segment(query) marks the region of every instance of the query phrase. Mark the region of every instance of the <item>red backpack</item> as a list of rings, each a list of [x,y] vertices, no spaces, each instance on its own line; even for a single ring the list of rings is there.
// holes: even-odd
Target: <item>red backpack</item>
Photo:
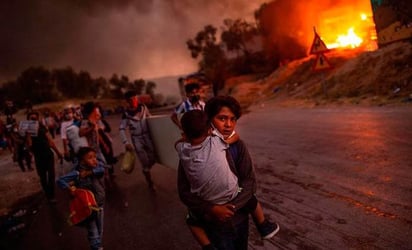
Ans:
[[[88,222],[87,221],[93,217],[93,212],[100,210],[97,204],[93,193],[90,190],[78,188],[72,192],[73,197],[70,201],[70,214],[68,219],[69,225],[79,225],[81,226]]]

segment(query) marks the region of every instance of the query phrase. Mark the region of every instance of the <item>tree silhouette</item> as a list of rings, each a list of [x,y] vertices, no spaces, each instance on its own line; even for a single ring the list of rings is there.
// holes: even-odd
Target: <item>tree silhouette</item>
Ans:
[[[150,95],[153,101],[155,98],[155,94],[154,90],[156,89],[156,83],[151,81],[148,81],[146,85],[146,89],[145,90],[146,94]]]
[[[225,77],[227,59],[226,61],[225,53],[220,45],[215,41],[217,41],[216,37],[217,29],[211,25],[206,25],[202,31],[198,32],[195,38],[191,39],[186,42],[188,48],[191,52],[192,57],[195,58],[201,56],[201,59],[199,63],[200,71],[204,73],[213,84],[213,92],[216,96],[223,85]]]
[[[255,37],[259,34],[258,30],[255,25],[247,22],[245,20],[239,19],[234,20],[230,19],[224,19],[224,29],[221,35],[221,39],[225,46],[228,51],[235,51],[239,54],[241,52],[246,56],[251,54],[250,50],[246,44],[251,41]]]

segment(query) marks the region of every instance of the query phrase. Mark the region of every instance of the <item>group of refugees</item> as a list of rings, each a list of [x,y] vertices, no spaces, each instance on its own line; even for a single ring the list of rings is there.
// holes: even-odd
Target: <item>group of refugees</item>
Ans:
[[[197,82],[184,85],[187,98],[174,109],[170,118],[182,132],[182,138],[176,142],[175,146],[179,159],[177,177],[178,193],[181,200],[188,208],[186,222],[195,239],[203,249],[248,249],[249,219],[250,214],[262,239],[271,239],[279,230],[279,224],[270,222],[266,217],[256,195],[256,179],[252,160],[245,144],[235,130],[236,124],[241,115],[241,106],[237,100],[229,96],[221,96],[213,97],[205,103],[200,96],[201,87]],[[54,193],[55,179],[53,150],[59,159],[65,159],[73,163],[73,170],[57,179],[57,185],[68,192],[74,196],[77,189],[86,189],[93,193],[96,203],[96,209],[84,225],[87,229],[90,249],[95,250],[103,249],[102,241],[106,177],[114,172],[113,167],[117,160],[114,155],[110,135],[111,128],[102,116],[100,106],[94,102],[87,102],[82,107],[82,111],[71,108],[64,109],[60,132],[63,145],[63,153],[57,149],[50,131],[43,122],[39,122],[38,132],[21,138],[33,154],[37,171],[44,191],[50,202],[55,202]],[[135,152],[142,165],[142,171],[150,191],[156,192],[155,183],[151,174],[151,170],[156,161],[154,146],[150,136],[147,118],[151,115],[147,106],[140,102],[135,91],[127,91],[124,96],[128,104],[121,118],[119,126],[120,138],[125,150]],[[31,110],[27,115],[28,120],[39,121],[39,114]]]
[[[112,174],[114,165],[117,160],[113,153],[113,148],[111,143],[111,139],[108,134],[111,129],[109,123],[102,119],[100,106],[93,102],[89,102],[83,105],[83,112],[84,117],[80,122],[68,123],[62,124],[62,138],[64,138],[65,156],[71,155],[71,151],[73,152],[75,165],[74,170],[60,177],[57,182],[60,187],[67,190],[72,196],[76,195],[76,190],[80,188],[91,191],[96,201],[96,208],[92,215],[88,217],[87,222],[81,225],[86,226],[90,249],[95,250],[103,249],[102,244],[105,191],[105,184],[111,182],[105,182],[105,173]],[[142,168],[142,172],[147,182],[149,189],[154,192],[156,188],[152,179],[150,170],[155,163],[155,153],[153,144],[149,134],[149,130],[146,119],[151,115],[145,104],[139,102],[136,92],[132,91],[128,91],[124,95],[128,105],[123,114],[119,126],[120,137],[125,149],[123,150],[135,152],[141,161]],[[67,118],[69,121],[70,112]]]

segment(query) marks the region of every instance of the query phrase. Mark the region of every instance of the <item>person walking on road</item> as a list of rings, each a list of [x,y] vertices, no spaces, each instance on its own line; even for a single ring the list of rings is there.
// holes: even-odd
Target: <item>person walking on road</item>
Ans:
[[[12,128],[11,136],[13,144],[14,152],[16,159],[17,162],[20,168],[24,173],[26,170],[24,162],[25,162],[29,171],[33,171],[32,165],[32,156],[29,149],[27,145],[26,135],[25,134],[21,134],[18,130],[18,125],[15,123]]]
[[[79,163],[73,171],[59,178],[57,182],[60,188],[67,189],[71,192],[74,192],[78,188],[90,190],[94,195],[98,208],[87,220],[85,224],[88,232],[88,239],[91,250],[102,250],[103,224],[103,219],[104,215],[103,210],[105,198],[104,175],[105,170],[103,164],[97,159],[95,150],[90,147],[83,147],[79,149],[77,156]]]
[[[71,109],[72,115],[72,119],[67,122],[62,122],[61,133],[61,137],[64,145],[66,144],[65,150],[67,151],[67,156],[65,151],[65,156],[66,160],[71,161],[74,165],[78,165],[77,153],[80,148],[88,146],[88,142],[86,137],[79,135],[80,127],[82,120],[80,112],[75,112],[75,108]],[[69,116],[66,116],[66,118],[70,118],[70,111],[68,111]]]
[[[179,104],[174,110],[171,116],[171,120],[180,128],[178,129],[182,129],[180,121],[181,116],[186,112],[192,110],[204,110],[205,105],[204,101],[201,100],[200,95],[200,86],[198,83],[194,82],[195,83],[190,83],[184,86],[185,90],[185,91],[187,98],[187,99]]]
[[[44,118],[42,119],[42,123],[47,127],[49,132],[53,139],[55,138],[56,130],[57,126],[57,122],[54,117],[52,113],[50,111],[46,111],[44,114]]]
[[[148,108],[142,102],[141,104],[135,91],[127,91],[124,96],[128,103],[128,107],[123,114],[122,117],[119,128],[120,138],[125,146],[125,150],[131,151],[135,150],[136,154],[141,162],[143,174],[150,190],[154,191],[155,189],[153,180],[150,171],[155,162],[155,152],[153,143],[149,133],[147,118],[151,115]],[[129,129],[131,143],[126,135],[126,130]]]
[[[99,107],[96,103],[90,101],[84,104],[83,114],[84,118],[81,123],[79,133],[80,138],[83,136],[87,138],[88,146],[94,149],[97,155],[97,159],[105,164],[106,164],[106,159],[105,159],[101,149],[102,148],[100,144],[104,144],[100,137],[98,130],[103,127],[101,120],[101,115]]]
[[[229,145],[229,149],[226,155],[231,171],[235,174],[238,179],[238,185],[243,189],[230,203],[219,205],[210,202],[191,192],[190,183],[184,171],[182,164],[179,162],[178,171],[178,190],[179,196],[183,203],[191,210],[199,214],[207,214],[219,223],[202,223],[202,226],[205,230],[209,239],[217,249],[243,250],[248,248],[249,224],[248,212],[244,208],[252,200],[258,201],[254,198],[256,190],[256,180],[252,161],[244,142],[241,139]],[[211,99],[206,103],[205,110],[209,121],[218,135],[225,139],[227,139],[233,135],[236,124],[241,115],[241,107],[237,100],[229,96],[219,96]]]
[[[217,204],[229,204],[243,190],[238,184],[238,180],[236,176],[231,170],[226,158],[226,152],[228,144],[235,143],[239,138],[238,134],[234,133],[234,135],[225,140],[215,130],[211,130],[206,114],[202,111],[198,110],[193,110],[185,113],[181,120],[184,137],[176,143],[176,148],[179,154],[180,161],[190,182],[192,192],[195,193],[204,200]],[[250,213],[263,239],[269,239],[275,235],[279,230],[279,226],[268,221],[265,217],[262,208],[254,195],[252,197],[242,209]],[[189,227],[195,237],[204,249],[213,246],[202,227],[202,223],[208,223],[207,216],[189,211],[188,222],[192,222]],[[233,205],[233,211],[236,206]]]
[[[55,163],[53,151],[55,152],[61,162],[63,160],[63,156],[57,148],[48,130],[45,125],[40,122],[38,122],[38,129],[37,134],[27,134],[27,144],[32,152],[34,156],[37,173],[40,178],[41,185],[44,191],[49,202],[54,203],[56,202],[55,197]],[[39,113],[34,111],[27,113],[27,119],[32,121],[39,121]]]
[[[65,160],[70,161],[72,161],[74,157],[74,153],[73,149],[72,149],[67,137],[67,128],[72,125],[73,125],[73,112],[71,107],[65,107],[63,111],[63,120],[61,124],[60,130],[60,134],[62,142]]]

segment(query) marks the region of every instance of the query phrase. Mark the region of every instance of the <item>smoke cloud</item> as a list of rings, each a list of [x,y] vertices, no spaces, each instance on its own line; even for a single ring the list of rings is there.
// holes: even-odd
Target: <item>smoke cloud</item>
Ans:
[[[44,66],[48,68],[58,68],[71,66],[76,70],[86,70],[96,77],[100,76],[109,77],[114,73],[126,75],[133,79],[138,78],[150,78],[189,73],[197,69],[196,61],[191,58],[185,44],[188,39],[193,38],[207,23],[220,27],[224,18],[244,18],[252,21],[254,12],[265,0],[101,0],[97,1],[93,0],[6,0],[0,2],[0,56],[0,81],[14,79],[23,70],[31,66]]]

